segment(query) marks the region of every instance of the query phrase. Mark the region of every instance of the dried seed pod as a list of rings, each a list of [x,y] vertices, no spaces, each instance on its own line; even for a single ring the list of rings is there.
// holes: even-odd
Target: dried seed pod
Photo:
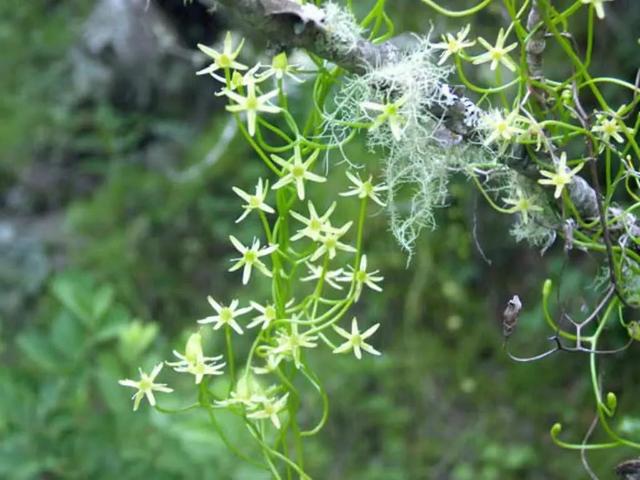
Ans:
[[[519,314],[522,308],[522,304],[518,296],[519,295],[514,295],[508,302],[506,307],[503,313],[503,334],[505,338],[508,338],[513,332],[516,326],[518,320]]]
[[[621,480],[640,480],[640,460],[638,459],[626,460],[628,461],[623,462],[616,466],[615,471],[618,476]]]

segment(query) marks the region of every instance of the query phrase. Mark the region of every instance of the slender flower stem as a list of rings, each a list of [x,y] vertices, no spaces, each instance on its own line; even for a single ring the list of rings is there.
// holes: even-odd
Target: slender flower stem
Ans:
[[[225,339],[227,351],[227,359],[229,366],[229,370],[231,381],[229,387],[229,391],[231,391],[236,383],[235,360],[232,343],[232,335],[233,335],[231,327],[228,325],[224,325],[225,333]]]

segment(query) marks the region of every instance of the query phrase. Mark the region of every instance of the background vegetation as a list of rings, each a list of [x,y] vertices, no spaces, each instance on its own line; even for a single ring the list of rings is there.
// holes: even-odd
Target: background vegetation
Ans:
[[[224,274],[231,256],[226,236],[251,225],[236,226],[232,185],[247,187],[262,167],[244,142],[231,136],[222,105],[212,94],[210,80],[194,77],[198,57],[193,54],[195,43],[214,43],[228,27],[223,16],[177,0],[156,1],[141,21],[157,21],[167,29],[168,47],[144,52],[123,61],[114,43],[98,49],[99,39],[125,20],[99,11],[114,2],[87,0],[4,0],[0,7],[0,272],[0,478],[21,479],[48,478],[183,478],[258,479],[264,476],[229,455],[202,412],[166,417],[147,408],[133,416],[127,392],[116,384],[140,365],[148,367],[185,342],[183,331],[207,313],[206,295],[213,292],[233,299],[239,279]],[[315,357],[333,403],[330,423],[314,445],[308,469],[316,478],[493,480],[584,478],[577,454],[556,448],[547,432],[556,420],[566,425],[563,434],[580,440],[594,415],[584,362],[567,354],[524,366],[510,362],[502,351],[500,314],[508,297],[518,292],[525,306],[513,350],[534,353],[544,347],[545,329],[538,309],[541,279],[553,278],[565,297],[579,303],[593,285],[593,261],[576,251],[566,255],[560,242],[544,254],[517,243],[508,235],[509,218],[492,213],[461,178],[447,207],[439,212],[438,230],[423,233],[411,265],[393,241],[383,212],[369,219],[366,251],[385,276],[385,293],[358,305],[358,316],[382,323],[379,337],[383,357],[355,362],[329,355]],[[640,3],[631,0],[608,3],[606,20],[598,24],[597,71],[633,81],[638,57],[637,28],[640,23]],[[630,349],[622,360],[606,365],[620,383],[613,386],[627,415],[618,420],[623,431],[640,434],[640,411],[634,405],[640,386],[635,380],[638,349]],[[441,33],[463,25],[437,19],[420,1],[404,0],[393,8],[400,30]],[[605,478],[613,478],[612,467],[630,455],[622,449],[593,454],[592,467]],[[474,20],[474,31],[492,38],[502,13],[495,7]],[[376,157],[356,142],[350,152],[375,170]],[[334,181],[317,201],[327,205],[343,186]],[[260,44],[248,42],[255,56],[265,55]],[[234,435],[232,419],[222,418],[222,425]],[[452,8],[467,2],[450,1]]]

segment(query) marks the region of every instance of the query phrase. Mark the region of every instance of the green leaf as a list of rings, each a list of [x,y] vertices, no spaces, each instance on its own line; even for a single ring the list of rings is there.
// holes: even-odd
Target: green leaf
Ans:
[[[74,360],[82,353],[86,338],[84,330],[74,315],[67,311],[63,311],[53,322],[50,338],[52,343],[56,350],[70,360]]]
[[[131,410],[131,403],[129,400],[132,391],[119,385],[117,382],[123,376],[119,365],[114,356],[105,354],[100,356],[98,364],[99,366],[97,377],[97,385],[102,398],[110,412],[119,413]]]
[[[82,287],[82,280],[78,275],[70,275],[59,277],[53,280],[52,290],[53,294],[63,306],[74,314],[85,324],[91,324],[92,312],[88,305],[86,297],[82,297],[88,293]]]
[[[154,323],[145,323],[137,320],[128,324],[128,327],[122,329],[120,333],[119,351],[123,358],[130,362],[134,360],[145,351],[156,337],[159,329],[158,325]]]
[[[106,314],[98,330],[93,337],[93,341],[97,343],[105,342],[119,337],[124,329],[126,329],[131,320],[131,316],[128,310],[119,305],[114,305]]]
[[[93,299],[92,312],[93,318],[97,323],[102,319],[112,305],[113,301],[114,293],[113,289],[109,286],[103,286],[97,290]]]
[[[24,355],[39,368],[46,371],[54,371],[60,367],[61,359],[57,354],[45,337],[35,332],[28,332],[19,336],[16,343]]]

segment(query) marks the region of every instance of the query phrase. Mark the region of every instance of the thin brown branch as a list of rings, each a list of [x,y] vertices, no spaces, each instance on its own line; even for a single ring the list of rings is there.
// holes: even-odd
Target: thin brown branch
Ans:
[[[607,213],[604,208],[603,197],[599,177],[597,170],[597,160],[598,156],[592,139],[588,134],[585,138],[585,142],[588,154],[588,162],[594,189],[599,219],[603,234],[603,240],[605,244],[607,260],[609,268],[609,275],[611,284],[615,290],[617,296],[625,306],[630,307],[621,289],[617,276],[613,252],[613,248],[607,218]],[[581,104],[578,92],[575,84],[573,90],[573,94],[579,121],[585,130],[590,130],[589,119]]]

